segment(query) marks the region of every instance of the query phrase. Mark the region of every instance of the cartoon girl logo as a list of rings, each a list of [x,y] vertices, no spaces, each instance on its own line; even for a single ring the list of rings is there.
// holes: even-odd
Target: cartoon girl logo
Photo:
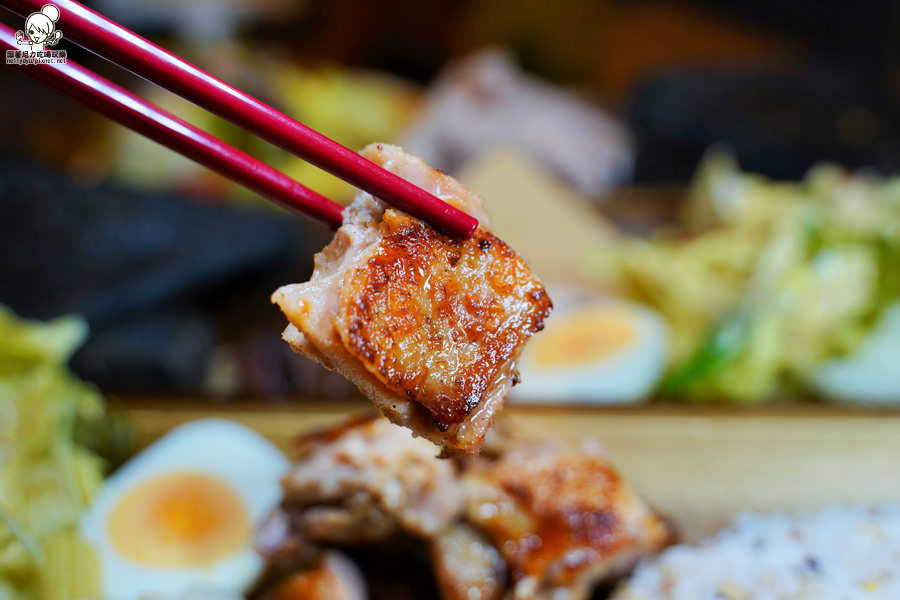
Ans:
[[[52,4],[45,4],[40,11],[33,13],[27,17],[24,31],[20,30],[16,33],[16,40],[19,45],[31,45],[32,52],[43,51],[45,46],[52,46],[57,44],[62,37],[62,32],[55,29],[55,24],[60,16],[59,8]]]

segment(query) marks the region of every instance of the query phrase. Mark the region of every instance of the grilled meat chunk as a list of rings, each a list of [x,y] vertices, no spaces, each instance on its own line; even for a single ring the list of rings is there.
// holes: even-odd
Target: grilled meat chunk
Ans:
[[[533,441],[492,430],[492,447],[479,456],[440,460],[433,445],[379,416],[357,420],[301,438],[299,460],[283,480],[284,502],[259,529],[256,545],[266,557],[271,571],[290,574],[310,567],[324,548],[339,547],[350,552],[367,548],[380,555],[399,548],[428,549],[437,585],[443,600],[585,600],[599,583],[607,583],[626,572],[638,559],[654,553],[670,541],[668,528],[617,474],[596,443],[588,442],[576,447],[549,441]]]
[[[540,442],[517,445],[497,459],[470,461],[463,477],[467,496],[467,519],[484,533],[505,558],[514,585],[513,598],[522,599],[564,597],[585,598],[593,584],[621,573],[631,567],[637,559],[662,547],[669,537],[666,526],[624,482],[595,445],[587,444],[580,448],[571,448],[559,443]]]
[[[507,393],[518,380],[516,361],[526,339],[542,328],[552,306],[544,288],[513,249],[489,232],[481,199],[454,180],[395,147],[377,144],[364,149],[363,155],[478,218],[481,225],[470,240],[454,239],[362,192],[347,210],[344,222],[331,243],[316,256],[315,270],[308,283],[283,286],[272,296],[291,323],[282,337],[298,352],[347,377],[394,422],[443,447],[446,452],[477,454],[488,430]]]
[[[414,438],[409,431],[395,426],[382,417],[353,421],[341,427],[305,437],[301,442],[304,453],[283,481],[285,495],[281,511],[288,516],[290,533],[281,538],[299,537],[306,544],[354,544],[385,540],[400,532],[423,538],[433,536],[458,518],[463,509],[463,499],[453,463],[436,459],[434,446],[425,440]]]

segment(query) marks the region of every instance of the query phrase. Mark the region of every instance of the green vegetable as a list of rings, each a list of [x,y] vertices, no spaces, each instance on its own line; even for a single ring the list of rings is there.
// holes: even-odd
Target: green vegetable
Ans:
[[[727,319],[712,331],[708,338],[688,361],[674,369],[667,375],[662,384],[661,393],[665,395],[688,395],[694,388],[719,372],[727,365],[736,359],[745,345],[749,332],[749,320],[745,314],[733,318]]]
[[[661,392],[683,399],[739,403],[766,402],[808,385],[814,372],[827,362],[852,353],[864,341],[887,307],[900,300],[900,178],[885,180],[867,173],[852,174],[832,166],[815,167],[800,183],[781,183],[741,172],[729,155],[714,152],[701,166],[683,214],[685,222],[650,240],[632,239],[622,242],[607,261],[607,283],[662,313],[671,328],[670,364]]]
[[[102,399],[94,389],[70,375],[66,367],[67,360],[88,334],[86,324],[78,318],[61,318],[45,324],[20,320],[7,308],[0,306],[0,600],[57,599],[99,597],[97,560],[93,550],[77,536],[77,522],[103,480],[104,461],[74,437],[78,428],[100,428],[105,419]]]

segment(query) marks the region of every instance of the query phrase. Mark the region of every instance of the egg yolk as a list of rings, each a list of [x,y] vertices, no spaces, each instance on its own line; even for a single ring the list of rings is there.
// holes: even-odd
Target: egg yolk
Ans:
[[[229,484],[215,477],[199,472],[184,471],[159,476],[139,484],[126,493],[111,513],[107,523],[108,536],[117,551],[127,559],[146,566],[161,567],[193,567],[209,565],[247,545],[251,534],[250,520],[244,503]]]
[[[562,320],[551,324],[541,335],[536,337],[533,344],[534,363],[541,366],[552,367],[572,366],[592,363],[605,358],[631,345],[637,336],[633,315],[628,311],[619,307],[609,307],[601,309],[595,307],[572,313]]]

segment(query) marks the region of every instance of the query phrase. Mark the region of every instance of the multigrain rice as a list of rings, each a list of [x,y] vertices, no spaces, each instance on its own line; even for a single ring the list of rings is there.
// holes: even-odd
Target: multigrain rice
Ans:
[[[670,548],[656,558],[641,563],[628,582],[612,596],[615,600],[900,600],[900,505],[883,505],[875,507],[836,506],[815,512],[776,512],[767,514],[747,513],[739,515],[731,526],[696,546],[679,545]]]

